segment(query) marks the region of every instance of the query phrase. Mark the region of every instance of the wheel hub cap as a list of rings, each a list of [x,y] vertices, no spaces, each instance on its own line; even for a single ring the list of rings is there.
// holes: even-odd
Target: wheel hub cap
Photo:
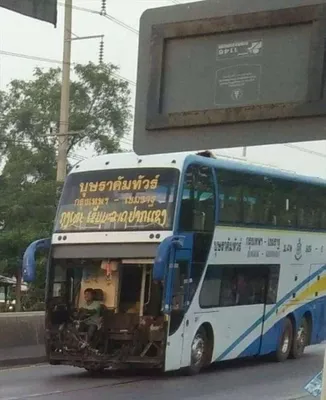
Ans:
[[[298,329],[297,336],[297,342],[298,342],[300,346],[304,346],[305,342],[305,331],[303,326],[302,326]]]
[[[285,353],[288,351],[289,344],[290,340],[288,335],[286,336],[285,336],[283,341],[282,352]]]
[[[197,365],[200,363],[203,357],[204,353],[204,340],[200,337],[202,336],[197,335],[194,339],[193,341],[191,350],[192,364]]]

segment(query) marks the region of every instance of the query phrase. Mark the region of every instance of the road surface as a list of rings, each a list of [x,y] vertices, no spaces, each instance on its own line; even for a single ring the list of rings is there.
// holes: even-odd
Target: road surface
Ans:
[[[92,377],[82,370],[69,367],[43,365],[0,370],[0,400],[26,400],[30,399],[59,400],[95,400],[99,399],[130,400],[146,399],[169,400],[255,400],[273,400],[312,399],[303,391],[303,387],[312,376],[321,370],[323,361],[324,346],[320,345],[308,349],[304,357],[300,360],[290,360],[282,364],[259,360],[238,361],[216,365],[198,376],[186,377],[179,374],[170,374],[163,376],[157,373],[142,372],[135,375],[128,373],[116,375],[109,373],[100,376]]]

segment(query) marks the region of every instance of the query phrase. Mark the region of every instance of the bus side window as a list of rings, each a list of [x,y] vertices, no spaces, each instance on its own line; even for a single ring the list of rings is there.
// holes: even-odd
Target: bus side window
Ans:
[[[195,165],[191,165],[186,169],[180,214],[180,220],[179,225],[180,231],[213,232],[215,225],[215,205],[216,201],[215,196],[215,188],[212,170],[210,167]]]
[[[319,225],[320,229],[325,230],[326,230],[326,209],[325,211],[322,203],[320,198],[320,223]]]
[[[288,228],[297,226],[297,185],[295,182],[285,181],[273,178],[272,181],[274,186],[274,190],[272,196],[273,210],[273,214],[275,217],[276,226],[286,227]]]
[[[241,305],[270,304],[275,304],[277,295],[278,280],[279,274],[279,266],[271,266],[261,265],[245,266],[246,265],[236,267],[236,305]]]
[[[247,174],[247,175],[243,177],[243,191],[242,195],[243,207],[243,220],[245,224],[265,225],[270,222],[271,200],[271,194],[273,190],[273,186],[269,179],[262,175],[260,176]]]
[[[242,211],[242,183],[237,172],[221,170],[216,170],[216,174],[218,183],[219,209],[218,216],[219,214],[219,221],[223,223],[241,223],[243,218]]]
[[[302,185],[298,189],[298,228],[307,229],[314,229],[320,226],[321,219],[321,215],[318,202],[319,198],[318,188],[315,188],[309,185]]]
[[[274,265],[269,267],[268,281],[266,299],[266,304],[276,304],[277,299],[278,281],[279,283],[280,266],[278,265]]]
[[[199,299],[200,307],[203,308],[226,307],[251,305],[260,304],[273,304],[276,302],[279,273],[279,266],[254,265],[250,266],[246,265],[209,265],[206,272]]]
[[[201,308],[205,308],[218,307],[220,303],[221,279],[221,268],[217,265],[209,265],[206,271],[205,277],[202,285],[201,290],[199,297],[199,303]]]
[[[226,307],[235,306],[237,302],[237,281],[236,268],[231,266],[223,267],[221,287],[220,298],[220,307]]]
[[[188,300],[190,304],[195,294],[197,289],[204,270],[205,268],[206,263],[204,262],[193,262],[191,268],[190,278],[189,285],[189,296]]]
[[[175,273],[173,288],[173,292],[172,309],[175,310],[179,310],[184,309],[184,301],[186,293],[186,289],[187,285],[186,283],[188,279],[188,261],[178,261],[177,264],[178,264],[178,268],[176,268]]]

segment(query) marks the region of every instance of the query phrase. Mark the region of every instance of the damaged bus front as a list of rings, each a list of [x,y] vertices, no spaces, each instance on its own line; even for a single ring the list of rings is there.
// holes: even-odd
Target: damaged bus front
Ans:
[[[47,275],[46,316],[46,350],[49,363],[56,365],[61,364],[77,366],[93,371],[108,368],[120,368],[133,366],[164,368],[172,285],[174,270],[168,266],[174,264],[175,254],[183,245],[183,237],[173,235],[173,225],[179,175],[179,170],[173,166],[156,168],[137,165],[136,157],[134,166],[115,169],[113,161],[100,170],[102,157],[98,157],[97,165],[90,166],[83,163],[73,169],[66,181],[58,209],[53,237],[35,242],[25,252],[23,271],[25,281],[33,281],[35,273],[35,252],[41,248],[50,248]]]
[[[170,291],[164,291],[165,283],[170,279],[165,267],[173,260],[176,248],[182,247],[182,238],[172,236],[166,239],[159,245],[157,257],[154,262],[149,259],[126,259],[108,260],[79,258],[61,259],[53,259],[49,281],[46,321],[47,343],[47,354],[51,364],[66,364],[85,368],[89,370],[98,370],[106,368],[121,368],[136,364],[141,366],[162,368],[164,364],[165,346],[169,308],[163,309],[162,302],[169,304]]]

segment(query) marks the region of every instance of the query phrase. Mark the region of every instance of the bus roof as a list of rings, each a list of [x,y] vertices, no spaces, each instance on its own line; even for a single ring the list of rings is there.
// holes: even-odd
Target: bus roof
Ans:
[[[312,184],[320,186],[326,186],[326,179],[302,175],[289,171],[285,171],[277,168],[262,165],[236,159],[231,159],[226,157],[216,156],[211,152],[190,152],[159,154],[139,156],[132,152],[128,153],[117,153],[97,156],[80,162],[75,165],[70,172],[70,174],[75,173],[109,169],[151,167],[173,167],[182,170],[184,163],[199,162],[205,165],[214,167],[218,169],[224,169],[261,175],[293,181]]]

